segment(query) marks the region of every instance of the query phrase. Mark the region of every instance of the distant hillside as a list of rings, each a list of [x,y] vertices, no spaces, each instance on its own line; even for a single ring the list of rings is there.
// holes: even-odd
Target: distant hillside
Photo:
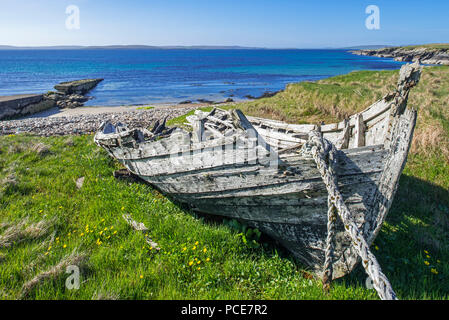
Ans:
[[[159,49],[163,50],[172,49],[190,49],[213,50],[245,50],[262,49],[266,48],[249,47],[239,46],[189,46],[158,46],[136,45],[121,45],[99,46],[35,46],[37,47],[27,46],[23,47],[17,46],[10,46],[0,45],[0,50],[72,50],[95,49],[152,49],[156,50]]]

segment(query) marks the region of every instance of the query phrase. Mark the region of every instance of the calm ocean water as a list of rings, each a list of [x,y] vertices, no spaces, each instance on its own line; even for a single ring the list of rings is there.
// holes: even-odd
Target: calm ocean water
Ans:
[[[60,82],[86,78],[102,78],[106,79],[90,95],[96,97],[86,105],[121,105],[163,103],[175,103],[186,100],[205,99],[219,101],[231,97],[235,100],[242,100],[246,95],[259,96],[265,92],[283,89],[287,83],[319,79],[351,72],[357,70],[384,70],[400,68],[401,63],[386,59],[353,55],[343,50],[160,50],[130,49],[106,50],[100,49],[86,50],[30,50],[0,51],[0,95],[31,93],[40,93],[52,90],[54,85]]]

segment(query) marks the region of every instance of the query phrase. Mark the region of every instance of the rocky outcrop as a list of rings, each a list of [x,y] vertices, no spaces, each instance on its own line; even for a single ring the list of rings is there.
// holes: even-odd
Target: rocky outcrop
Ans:
[[[83,96],[91,90],[97,86],[103,79],[84,79],[68,82],[64,82],[59,84],[54,87],[58,92],[49,92],[47,95],[48,99],[55,101],[56,105],[60,108],[75,108],[83,106],[85,102],[92,98]]]
[[[55,102],[50,100],[46,99],[45,95],[39,94],[32,95],[24,95],[2,96],[0,98],[0,120],[24,116],[35,113],[52,108],[56,106]]]
[[[75,108],[83,106],[85,102],[86,102],[91,99],[91,97],[87,97],[83,95],[77,94],[71,94],[67,95],[60,92],[50,92],[46,94],[46,98],[55,102],[56,106],[60,108]]]
[[[97,86],[100,82],[104,80],[105,79],[82,79],[84,80],[79,80],[67,82],[64,82],[59,84],[54,87],[56,90],[64,94],[68,95],[75,94],[84,95]]]
[[[449,50],[429,47],[394,47],[390,48],[387,48],[371,50],[365,50],[349,51],[352,53],[358,55],[369,56],[373,56],[387,58],[392,58],[397,61],[409,62],[413,62],[417,61],[423,64],[444,65],[449,65]]]
[[[56,107],[63,108],[75,108],[83,106],[91,97],[83,96],[99,84],[104,79],[86,79],[84,80],[80,80],[61,83],[55,86],[56,92],[51,91],[45,94],[24,95],[6,96],[0,96],[0,120],[15,118],[32,114],[52,108]]]

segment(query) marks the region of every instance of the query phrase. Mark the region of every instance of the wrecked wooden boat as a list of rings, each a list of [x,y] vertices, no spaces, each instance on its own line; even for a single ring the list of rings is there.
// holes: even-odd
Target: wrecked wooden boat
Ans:
[[[339,123],[320,125],[300,125],[246,116],[238,110],[230,111],[215,109],[211,112],[196,111],[194,115],[187,117],[187,121],[192,130],[177,128],[165,129],[165,121],[158,123],[152,131],[136,128],[128,128],[122,124],[104,123],[95,137],[95,142],[121,163],[130,171],[172,198],[200,212],[237,219],[277,240],[298,259],[319,274],[323,275],[326,252],[329,194],[316,163],[310,154],[303,151],[312,135],[318,133],[336,147],[335,172],[338,188],[354,222],[368,244],[372,243],[378,234],[392,203],[401,173],[405,165],[415,126],[417,112],[406,107],[410,90],[418,83],[421,71],[419,64],[402,66],[397,89],[365,110]],[[339,278],[352,271],[360,259],[341,221],[336,221],[332,279]]]

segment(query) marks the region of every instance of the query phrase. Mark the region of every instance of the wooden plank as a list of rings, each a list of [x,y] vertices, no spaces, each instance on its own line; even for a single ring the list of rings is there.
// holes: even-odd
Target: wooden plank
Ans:
[[[353,148],[357,148],[365,146],[365,127],[364,120],[362,114],[358,114],[356,117],[354,136],[354,143]]]

